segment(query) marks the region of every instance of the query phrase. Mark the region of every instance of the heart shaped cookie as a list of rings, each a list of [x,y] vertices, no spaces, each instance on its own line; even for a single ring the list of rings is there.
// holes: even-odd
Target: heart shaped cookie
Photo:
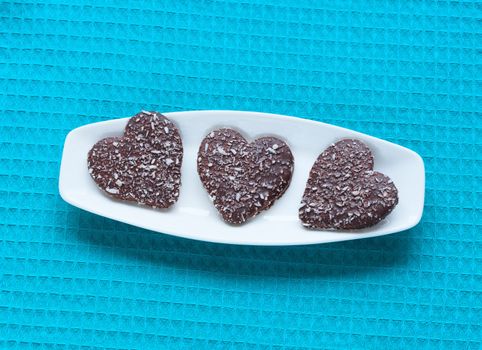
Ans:
[[[122,137],[108,137],[97,142],[88,153],[88,170],[97,186],[109,195],[118,199],[134,202],[154,208],[168,208],[177,201],[179,194],[183,153],[182,141],[177,127],[166,117],[156,112],[148,112],[144,111],[130,118]]]
[[[198,171],[201,180],[212,200],[214,205],[226,222],[234,224],[240,224],[272,206],[275,201],[283,195],[290,183],[294,165],[293,156],[287,144],[281,140],[274,137],[261,137],[250,143],[237,131],[227,128],[223,128],[214,131],[204,138],[198,152]]]
[[[391,212],[398,202],[398,194],[397,189],[390,178],[383,174],[373,170],[374,163],[371,151],[362,141],[350,139],[344,139],[328,147],[318,158],[311,169],[299,211],[299,216],[304,226],[315,229],[359,229],[374,225],[383,219]]]

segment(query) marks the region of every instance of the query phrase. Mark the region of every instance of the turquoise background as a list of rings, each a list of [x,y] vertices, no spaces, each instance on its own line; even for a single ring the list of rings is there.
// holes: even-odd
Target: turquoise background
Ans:
[[[24,1],[0,2],[0,349],[357,349],[481,349],[482,329],[482,3],[478,1],[282,1],[215,1]],[[64,203],[58,195],[58,174],[64,136],[73,128],[88,123],[136,114],[141,109],[168,111],[200,109],[240,109],[286,114],[337,124],[398,143],[417,151],[425,160],[427,182],[425,211],[421,224],[409,231],[373,239],[315,246],[283,248],[229,246],[190,241],[149,232],[89,214]]]

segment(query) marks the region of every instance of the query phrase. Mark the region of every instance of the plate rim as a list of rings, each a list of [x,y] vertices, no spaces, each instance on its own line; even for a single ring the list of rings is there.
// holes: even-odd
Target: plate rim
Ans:
[[[348,133],[352,136],[361,135],[365,138],[388,144],[409,153],[420,166],[422,191],[420,203],[421,204],[416,216],[401,230],[393,229],[383,233],[369,233],[371,232],[360,233],[355,230],[351,232],[345,229],[344,233],[350,233],[350,237],[344,236],[330,239],[324,238],[319,241],[307,241],[302,243],[293,241],[264,241],[260,242],[236,241],[235,237],[227,236],[232,239],[211,239],[180,232],[174,232],[170,230],[157,230],[141,223],[134,223],[127,218],[120,219],[116,218],[109,214],[101,214],[93,207],[89,207],[78,202],[67,193],[63,184],[63,180],[66,171],[64,159],[66,156],[66,150],[72,139],[76,134],[84,129],[95,127],[123,121],[126,121],[132,117],[122,117],[86,124],[73,129],[67,133],[64,141],[61,160],[58,183],[59,193],[62,199],[69,204],[86,211],[106,218],[151,231],[181,238],[213,243],[235,245],[262,246],[298,246],[331,243],[369,238],[388,235],[399,232],[407,231],[417,225],[422,219],[425,203],[426,180],[425,165],[422,157],[416,152],[408,148],[392,142],[367,134],[358,131],[335,125],[315,120],[279,114],[254,111],[230,110],[218,109],[220,110],[196,110],[165,112],[159,112],[167,117],[191,113],[202,113],[206,114],[223,113],[233,113],[275,119],[280,118],[289,119],[297,123],[303,123],[311,125],[320,125]],[[319,230],[320,235],[324,232],[336,232],[336,230]],[[131,203],[125,203],[128,205],[136,205]]]

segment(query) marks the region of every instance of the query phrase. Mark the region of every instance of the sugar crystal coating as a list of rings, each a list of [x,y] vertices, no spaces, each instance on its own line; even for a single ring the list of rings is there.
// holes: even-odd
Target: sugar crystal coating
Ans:
[[[177,127],[168,119],[159,113],[143,111],[129,119],[123,137],[108,137],[97,142],[88,153],[88,171],[98,187],[114,198],[133,202],[155,208],[167,208],[174,204],[178,199],[181,182],[181,167],[183,155],[182,141]]]
[[[223,128],[211,132],[201,143],[198,153],[198,170],[201,180],[216,208],[227,223],[240,224],[257,215],[262,211],[270,208],[277,199],[281,197],[288,187],[293,173],[294,162],[292,154],[287,144],[278,138],[272,137],[261,137],[250,143],[237,131],[227,128]]]
[[[379,172],[373,171],[374,161],[370,150],[362,141],[350,139],[344,139],[328,147],[318,158],[311,169],[299,210],[299,216],[304,226],[314,229],[359,229],[374,225],[382,220],[391,212],[398,202],[398,191],[390,178]]]

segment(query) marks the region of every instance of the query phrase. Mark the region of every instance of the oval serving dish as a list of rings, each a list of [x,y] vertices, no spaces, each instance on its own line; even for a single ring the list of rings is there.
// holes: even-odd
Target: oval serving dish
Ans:
[[[177,125],[180,131],[184,147],[180,196],[178,202],[168,210],[157,210],[112,199],[99,190],[89,174],[87,167],[87,153],[98,140],[110,136],[121,136],[129,118],[117,119],[86,125],[73,130],[66,137],[63,153],[59,181],[60,196],[70,204],[98,215],[154,231],[191,239],[232,244],[257,245],[300,245],[333,242],[379,236],[406,230],[416,225],[421,219],[424,203],[425,177],[423,160],[417,153],[396,144],[343,128],[315,121],[267,113],[215,110],[162,113]],[[283,139],[288,143],[294,156],[295,165],[291,183],[285,194],[269,209],[241,226],[228,225],[223,221],[211,202],[199,178],[196,167],[197,151],[202,140],[210,131],[223,126],[239,129],[249,141],[263,135],[274,135]],[[318,155],[331,144],[343,138],[354,138],[365,142],[373,152],[375,163],[374,169],[388,175],[398,188],[399,202],[394,211],[378,224],[366,229],[350,231],[315,231],[304,228],[298,217],[298,209],[310,170]]]

